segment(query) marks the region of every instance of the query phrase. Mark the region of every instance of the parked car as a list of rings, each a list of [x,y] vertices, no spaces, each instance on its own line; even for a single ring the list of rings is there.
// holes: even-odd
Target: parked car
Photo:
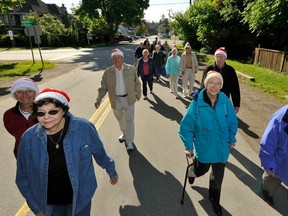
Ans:
[[[123,35],[115,35],[115,39],[117,42],[122,41],[129,41],[131,43],[133,40],[133,38],[129,36]]]
[[[135,35],[128,35],[134,39],[132,40],[138,40],[140,37],[141,36]]]

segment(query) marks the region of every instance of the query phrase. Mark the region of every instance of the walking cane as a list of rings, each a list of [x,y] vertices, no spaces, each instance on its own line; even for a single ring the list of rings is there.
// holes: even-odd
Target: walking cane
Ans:
[[[186,170],[184,184],[182,194],[181,203],[180,201],[181,205],[184,203],[184,197],[185,191],[187,180],[189,168],[193,165],[193,157],[192,159],[192,163],[190,164],[189,165],[189,160],[186,154],[187,165],[188,163]]]

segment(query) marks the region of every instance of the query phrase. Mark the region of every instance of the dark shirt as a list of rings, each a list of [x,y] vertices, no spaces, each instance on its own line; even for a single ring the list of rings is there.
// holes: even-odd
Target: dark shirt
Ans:
[[[140,46],[138,47],[137,48],[135,52],[135,58],[139,59],[140,58],[144,55],[142,55],[143,48]]]
[[[222,73],[221,74],[223,78],[223,86],[221,90],[221,92],[225,93],[229,99],[231,95],[234,108],[235,107],[240,107],[240,100],[241,100],[239,83],[237,75],[235,69],[231,66],[230,66],[225,63],[224,67],[220,69],[220,68],[217,67],[216,63],[214,63],[206,68],[204,71],[202,82],[202,86],[203,84],[205,79],[207,75],[207,74],[210,70],[214,70],[220,73]]]
[[[50,135],[54,141],[52,141],[48,134],[47,136],[47,149],[49,157],[48,180],[48,194],[47,203],[51,205],[63,205],[72,204],[73,195],[73,191],[70,180],[67,168],[64,151],[63,145],[63,141],[68,129],[69,122],[70,118],[66,116],[65,127],[64,125],[62,136],[61,135],[62,130],[56,133],[57,134]],[[60,144],[57,150],[55,147],[55,142]]]

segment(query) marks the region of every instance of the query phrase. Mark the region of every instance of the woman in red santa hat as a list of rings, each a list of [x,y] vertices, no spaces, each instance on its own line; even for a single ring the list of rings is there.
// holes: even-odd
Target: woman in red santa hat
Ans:
[[[97,183],[94,171],[92,158],[93,156],[98,165],[105,169],[109,176],[111,184],[116,184],[118,180],[118,176],[115,167],[114,160],[107,155],[94,125],[86,119],[75,117],[68,111],[70,98],[66,93],[60,90],[50,88],[46,88],[36,97],[32,105],[32,114],[37,117],[39,123],[28,129],[23,135],[21,139],[17,162],[16,184],[31,210],[35,215],[40,216],[60,215],[63,216],[86,216],[90,215],[91,205],[91,200],[97,187]]]

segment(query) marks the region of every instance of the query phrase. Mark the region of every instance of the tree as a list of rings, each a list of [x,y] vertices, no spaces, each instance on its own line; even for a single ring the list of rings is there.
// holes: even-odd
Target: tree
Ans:
[[[13,9],[11,8],[16,5],[21,6],[23,3],[24,5],[25,0],[1,0],[0,3],[0,14],[6,13],[5,12],[5,11]]]
[[[39,17],[36,12],[32,12],[27,15],[26,14],[26,19],[33,21],[35,25],[36,24],[41,26],[42,32],[41,40],[42,40],[44,44],[47,43],[47,45],[52,46],[63,46],[69,44],[71,38],[68,37],[71,36],[71,31],[69,36],[68,32],[69,34],[69,32],[61,22],[56,18],[50,14],[46,14],[42,17]],[[64,43],[65,40],[65,45]]]
[[[88,15],[91,19],[94,18],[98,18],[102,17],[107,25],[108,23],[109,34],[111,37],[117,32],[119,24],[124,23],[130,24],[140,23],[140,22],[144,15],[144,10],[148,8],[149,4],[149,0],[82,0],[82,4],[80,6],[76,11],[76,14],[82,16]]]
[[[247,5],[243,13],[244,16],[243,21],[248,24],[252,32],[255,32],[260,39],[261,40],[266,42],[266,47],[283,49],[284,47],[288,45],[288,24],[287,26],[288,18],[288,0],[276,0],[272,1],[266,0],[256,0],[254,1],[247,1]]]

